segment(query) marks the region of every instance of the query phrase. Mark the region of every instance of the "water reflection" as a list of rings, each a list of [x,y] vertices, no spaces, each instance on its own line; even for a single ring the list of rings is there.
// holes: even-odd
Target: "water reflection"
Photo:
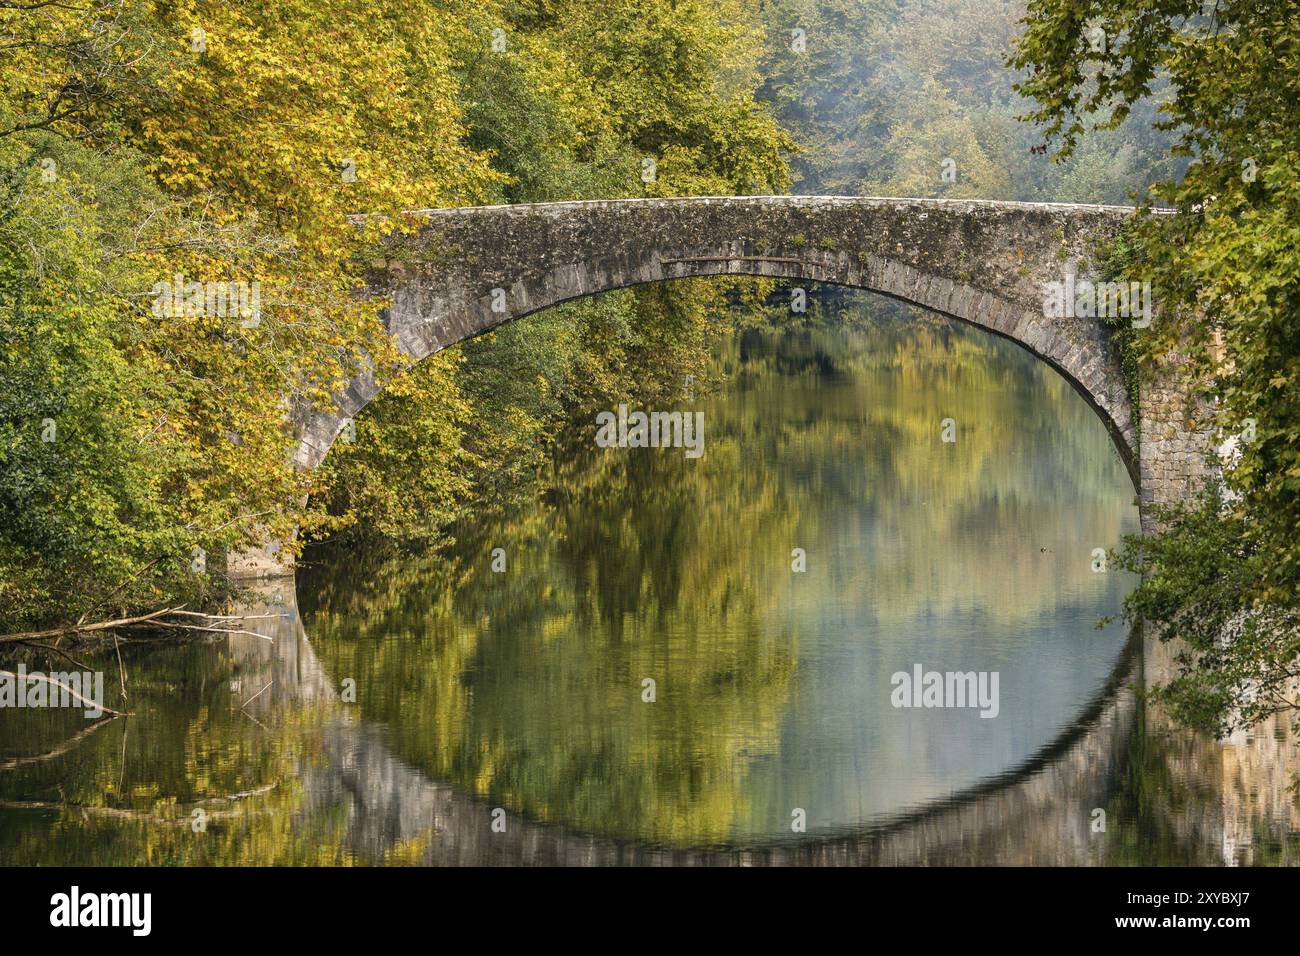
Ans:
[[[313,642],[330,672],[356,678],[361,713],[390,727],[397,751],[435,777],[535,820],[603,836],[670,845],[759,844],[789,837],[795,808],[805,811],[808,834],[822,836],[875,826],[1019,766],[1065,731],[1115,667],[1125,634],[1093,624],[1117,609],[1127,583],[1121,575],[1093,573],[1090,553],[1136,528],[1131,485],[1096,417],[1063,381],[1009,344],[955,326],[881,322],[869,326],[795,332],[751,330],[720,351],[728,385],[699,403],[707,423],[707,453],[696,461],[671,451],[596,448],[590,437],[565,453],[551,495],[509,520],[467,529],[453,561],[394,559],[376,567],[350,556],[323,554],[300,588]],[[891,675],[915,666],[999,674],[1002,703],[997,719],[981,719],[974,710],[897,710],[890,704]],[[491,570],[494,548],[508,556],[506,573]],[[953,418],[955,443],[941,440],[943,419]],[[796,547],[807,557],[807,571],[792,571]],[[654,680],[655,703],[642,699],[645,680]]]
[[[51,712],[0,715],[0,859],[7,863],[608,863],[615,862],[976,863],[1285,862],[1294,857],[1298,820],[1290,792],[1294,744],[1281,730],[1221,744],[1178,732],[1141,706],[1132,686],[1160,654],[1092,624],[1117,606],[1126,583],[1090,569],[1092,545],[1107,547],[1134,524],[1131,488],[1098,420],[1066,384],[1009,344],[935,320],[931,323],[737,337],[717,355],[729,383],[706,401],[706,456],[602,451],[581,443],[562,456],[545,500],[508,519],[464,530],[454,555],[383,560],[324,554],[300,577],[301,617],[289,584],[267,628],[274,644],[243,636],[174,648],[125,647],[134,717],[105,723],[50,759],[13,761],[55,751],[85,724]],[[930,668],[1001,671],[1001,716],[983,721],[972,711],[897,711],[888,705],[889,675],[918,661]],[[810,834],[798,840],[788,831],[792,807],[806,808]],[[956,444],[937,441],[944,417],[958,423]],[[791,572],[791,548],[806,549],[808,572]],[[506,550],[508,572],[492,573],[491,549]],[[506,807],[506,833],[491,831],[491,811]],[[645,676],[656,678],[656,703],[641,701]],[[1092,830],[1095,808],[1107,811],[1106,832]]]

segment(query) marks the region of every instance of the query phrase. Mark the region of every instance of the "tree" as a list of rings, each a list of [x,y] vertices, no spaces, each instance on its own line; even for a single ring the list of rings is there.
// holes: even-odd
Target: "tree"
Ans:
[[[793,144],[752,96],[759,45],[731,0],[666,4],[621,0],[598,7],[578,1],[548,4],[549,16],[533,16],[528,7],[504,7],[495,23],[505,49],[489,56],[472,43],[453,57],[453,71],[464,90],[467,144],[489,156],[497,178],[489,201],[503,202],[781,191],[788,183],[784,157]],[[676,399],[687,374],[702,375],[706,346],[725,285],[701,281],[617,292],[558,307],[495,331],[412,370],[361,415],[355,444],[336,444],[323,468],[329,507],[357,535],[380,533],[408,544],[441,542],[449,524],[472,508],[477,516],[530,494],[550,444],[574,409],[660,395]]]
[[[677,375],[649,362],[656,347],[689,365],[698,349],[711,296],[636,292],[557,313],[549,324],[529,323],[410,372],[378,320],[383,301],[357,294],[384,235],[419,225],[401,210],[501,201],[784,188],[789,140],[751,96],[756,43],[738,0],[687,0],[673,5],[627,0],[599,9],[584,3],[279,0],[272,2],[92,0],[0,7],[0,343],[0,571],[1,619],[14,630],[70,621],[108,601],[123,609],[172,595],[211,594],[220,553],[303,530],[369,525],[381,533],[438,539],[490,476],[513,492],[576,395]],[[315,477],[292,468],[293,417],[306,406],[326,407],[362,366],[375,368],[392,395],[358,426],[358,441]],[[657,182],[641,182],[644,158],[658,160]]]
[[[1190,642],[1184,677],[1167,689],[1185,719],[1216,729],[1298,704],[1285,690],[1297,671],[1296,608],[1300,593],[1300,328],[1300,190],[1295,174],[1300,158],[1300,23],[1293,4],[1276,0],[1222,0],[1212,6],[1189,0],[1152,5],[1134,0],[1031,0],[1013,65],[1033,70],[1017,88],[1035,102],[1028,118],[1044,125],[1046,137],[1067,157],[1091,128],[1112,129],[1152,96],[1159,96],[1160,128],[1175,136],[1168,155],[1188,160],[1184,176],[1154,185],[1149,201],[1174,207],[1175,216],[1145,216],[1134,236],[1135,267],[1147,272],[1159,297],[1159,320],[1134,343],[1147,366],[1176,349],[1191,358],[1191,371],[1207,381],[1222,439],[1232,438],[1238,457],[1224,470],[1224,489],[1211,488],[1198,502],[1164,515],[1166,530],[1154,540],[1130,540],[1124,561],[1147,576],[1126,607],[1166,639],[1179,634]]]

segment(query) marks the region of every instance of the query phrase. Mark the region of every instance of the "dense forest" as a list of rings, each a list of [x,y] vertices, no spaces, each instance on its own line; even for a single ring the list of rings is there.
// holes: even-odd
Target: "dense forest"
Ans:
[[[405,227],[401,210],[507,201],[737,192],[758,181],[766,191],[784,191],[791,140],[753,96],[763,36],[740,18],[741,3],[406,3],[178,4],[109,0],[82,6],[46,4],[0,10],[0,184],[0,315],[0,487],[6,516],[0,536],[0,593],[7,630],[169,601],[199,600],[219,587],[220,553],[264,538],[335,531],[362,522],[369,533],[434,540],[450,519],[516,484],[569,404],[653,381],[648,356],[688,372],[707,325],[707,295],[689,287],[632,292],[564,309],[403,373],[369,303],[353,295],[368,253],[386,232]],[[289,464],[287,407],[325,400],[360,362],[362,351],[389,376],[387,395],[358,425],[358,441],[318,476],[296,474]],[[150,289],[175,275],[181,280],[259,283],[258,316],[158,316]],[[645,157],[656,157],[656,181],[642,181]],[[368,212],[364,229],[347,217]]]
[[[1170,518],[1167,536],[1129,544],[1123,560],[1149,575],[1130,612],[1169,623],[1202,622],[1193,639],[1213,658],[1214,635],[1248,608],[1269,626],[1246,636],[1256,667],[1229,653],[1210,660],[1211,684],[1185,688],[1184,716],[1211,725],[1224,714],[1243,672],[1274,687],[1295,656],[1300,492],[1297,157],[1297,16],[1291,4],[1257,0],[1149,5],[1131,0],[608,0],[166,2],[93,0],[77,5],[36,0],[0,8],[0,631],[50,627],[185,602],[198,606],[226,593],[221,556],[257,542],[347,536],[430,548],[449,542],[458,518],[501,508],[522,495],[577,410],[676,395],[687,375],[703,375],[710,344],[771,288],[697,281],[619,292],[557,308],[406,369],[376,318],[383,304],[354,294],[385,235],[415,227],[403,209],[574,198],[784,193],[870,194],[1175,205],[1185,215],[1140,223],[1121,252],[1163,288],[1169,321],[1136,348],[1148,362],[1175,344],[1193,349],[1230,432],[1249,419],[1258,438],[1198,510]],[[388,385],[316,475],[292,469],[290,409],[324,402],[363,363],[374,363]],[[196,282],[255,289],[255,301],[212,316],[159,307],[159,289]]]

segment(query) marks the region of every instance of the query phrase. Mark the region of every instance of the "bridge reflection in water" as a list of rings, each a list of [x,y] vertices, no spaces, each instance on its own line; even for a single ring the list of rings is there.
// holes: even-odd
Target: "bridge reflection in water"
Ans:
[[[249,623],[275,640],[240,635],[149,650],[124,645],[134,717],[92,725],[71,714],[29,710],[0,720],[0,861],[56,864],[549,863],[578,864],[1024,864],[1286,862],[1297,854],[1291,734],[1277,726],[1217,744],[1174,729],[1139,699],[1141,683],[1169,676],[1169,648],[1127,646],[1119,629],[1093,630],[1097,617],[1116,611],[1126,583],[1077,559],[1132,525],[1122,470],[1088,409],[1011,345],[961,328],[889,326],[871,312],[870,332],[750,333],[726,345],[719,362],[739,370],[733,391],[709,398],[709,452],[702,469],[676,455],[624,460],[583,444],[564,456],[553,499],[515,519],[460,529],[456,554],[402,555],[377,568],[352,551],[302,571],[305,632],[292,580],[275,581],[282,603],[272,618]],[[1003,707],[998,722],[966,713],[892,710],[888,674],[914,663],[1001,672]],[[931,425],[956,407],[973,423],[958,445],[937,445]],[[637,698],[644,673],[660,674],[663,705],[648,710]],[[810,574],[792,575],[784,551],[797,541],[815,558]],[[487,549],[507,544],[512,575],[488,572]],[[809,809],[809,834],[789,833],[791,806]],[[524,811],[492,829],[494,802]]]
[[[1176,729],[1138,694],[1144,682],[1166,679],[1172,665],[1170,648],[1130,642],[1105,688],[1071,727],[1030,761],[978,786],[863,831],[825,838],[812,835],[758,848],[673,848],[600,838],[506,812],[504,833],[492,830],[494,805],[414,765],[395,750],[395,728],[368,720],[340,694],[341,679],[322,666],[296,608],[292,580],[279,585],[280,602],[251,605],[247,613],[275,615],[257,624],[274,642],[243,635],[147,652],[152,674],[137,667],[142,656],[124,648],[137,717],[103,721],[86,730],[82,716],[27,710],[17,737],[5,736],[0,764],[0,860],[9,863],[124,865],[161,864],[704,865],[974,865],[1283,864],[1296,862],[1300,821],[1290,784],[1297,770],[1294,733],[1279,721],[1220,742]],[[1106,832],[1093,832],[1097,809],[1106,811]],[[11,757],[45,751],[59,756]]]
[[[1012,345],[957,327],[926,334],[868,311],[869,332],[749,333],[725,345],[718,361],[736,370],[733,385],[706,400],[711,450],[700,469],[675,456],[612,457],[581,443],[559,455],[553,500],[506,519],[459,528],[454,555],[394,557],[375,566],[353,551],[314,555],[299,579],[308,629],[282,632],[278,650],[249,638],[241,648],[248,697],[265,685],[314,701],[323,726],[316,760],[302,766],[302,814],[347,816],[335,838],[360,860],[438,863],[691,864],[1064,864],[1213,861],[1249,827],[1229,817],[1204,782],[1218,780],[1222,749],[1169,728],[1141,708],[1143,650],[1113,626],[1097,632],[1096,618],[1117,610],[1126,584],[1118,574],[1097,574],[1072,556],[1133,528],[1121,469],[1088,408]],[[965,714],[893,710],[884,692],[891,670],[916,663],[1001,672],[1003,713],[996,722]],[[975,420],[952,459],[937,457],[931,426],[950,407]],[[631,691],[646,672],[660,676],[661,703],[648,710]],[[811,573],[792,575],[781,550],[798,541],[816,560]],[[488,549],[505,545],[512,574],[488,573]],[[790,834],[790,807],[808,809],[809,834]],[[497,805],[509,810],[503,833],[490,826]],[[355,704],[338,699],[346,679],[355,679]],[[294,666],[266,674],[282,652]]]
[[[504,833],[491,828],[493,806],[428,776],[391,752],[385,729],[362,721],[340,699],[315,654],[294,603],[292,582],[286,582],[275,602],[249,608],[249,613],[284,612],[269,628],[274,644],[239,636],[229,638],[231,654],[240,661],[249,686],[272,682],[272,688],[248,706],[252,716],[262,719],[283,708],[320,707],[325,750],[300,774],[306,797],[296,813],[310,815],[346,806],[345,850],[363,862],[393,861],[441,865],[897,865],[1071,865],[1151,863],[1269,863],[1271,853],[1257,859],[1253,842],[1262,835],[1272,847],[1300,828],[1293,797],[1285,788],[1294,773],[1294,738],[1279,724],[1219,743],[1187,735],[1142,703],[1138,690],[1144,680],[1169,676],[1170,649],[1131,641],[1105,688],[1072,728],[1030,761],[974,789],[860,833],[827,839],[813,837],[760,848],[664,848],[623,843],[569,832],[563,826],[537,823],[506,812]],[[1126,779],[1143,774],[1141,759],[1156,759],[1167,776],[1151,795],[1167,833],[1138,835],[1139,821],[1116,816],[1116,797]],[[1166,859],[1142,860],[1133,843],[1159,844]],[[1106,832],[1093,832],[1098,809],[1107,809]]]

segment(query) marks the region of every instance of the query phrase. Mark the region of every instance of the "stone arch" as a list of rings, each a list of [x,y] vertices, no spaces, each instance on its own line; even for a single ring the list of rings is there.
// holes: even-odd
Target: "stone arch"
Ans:
[[[1108,428],[1136,486],[1140,485],[1136,420],[1119,362],[1100,319],[1045,317],[1041,306],[1043,284],[1091,265],[1097,240],[1112,237],[1130,209],[1014,203],[786,197],[726,197],[696,199],[599,201],[427,211],[428,224],[415,236],[396,243],[391,257],[376,266],[371,291],[392,297],[384,318],[400,349],[417,362],[440,350],[562,302],[640,284],[701,276],[740,275],[834,284],[876,292],[985,329],[1016,342],[1060,372],[1091,405]],[[332,410],[307,410],[300,418],[296,464],[307,469],[319,464],[346,423],[378,394],[382,386],[368,373],[352,381]]]

